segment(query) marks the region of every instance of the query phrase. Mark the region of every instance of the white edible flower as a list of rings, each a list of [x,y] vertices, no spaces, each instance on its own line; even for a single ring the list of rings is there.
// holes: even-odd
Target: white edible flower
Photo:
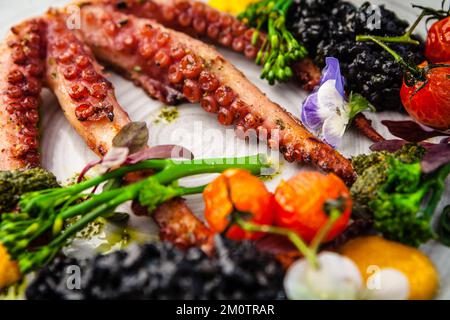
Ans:
[[[359,298],[363,288],[363,280],[356,264],[348,258],[332,252],[322,252],[317,257],[318,267],[313,266],[305,259],[298,260],[290,267],[286,274],[284,281],[284,287],[288,298],[293,300],[310,299],[316,300],[320,299],[335,300],[346,300]]]

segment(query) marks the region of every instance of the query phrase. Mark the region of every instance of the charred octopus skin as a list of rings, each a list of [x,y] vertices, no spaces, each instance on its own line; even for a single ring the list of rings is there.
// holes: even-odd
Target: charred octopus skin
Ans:
[[[201,1],[187,0],[94,0],[111,6],[116,10],[143,18],[154,19],[166,27],[171,28],[190,35],[196,38],[202,38],[216,45],[228,48],[244,55],[248,58],[254,60],[266,37],[264,33],[260,31],[258,41],[253,45],[252,40],[255,29],[249,27],[235,17],[211,7]],[[311,91],[319,84],[322,72],[312,59],[306,58],[293,64],[292,69],[295,75],[295,81],[307,91]],[[367,137],[373,141],[377,142],[384,139],[371,125],[369,120],[361,114],[356,116],[358,123],[357,128]]]
[[[192,212],[186,204],[184,199],[178,198],[165,203],[157,208],[152,216],[160,229],[160,239],[163,241],[167,241],[182,249],[187,249],[193,247],[200,247],[202,251],[209,255],[213,253],[214,249],[214,242],[213,237],[214,233],[196,216]]]
[[[265,39],[265,34],[260,32],[259,37],[256,43],[252,44],[253,35],[255,30],[249,27],[235,17],[227,13],[222,12],[200,1],[186,0],[95,0],[124,13],[131,14],[141,18],[153,19],[168,28],[176,30],[190,35],[196,38],[202,38],[215,45],[228,48],[244,55],[248,58],[254,60],[259,50]],[[319,83],[321,74],[320,69],[308,58],[293,65],[293,69],[297,77],[297,81],[307,90],[311,90]]]
[[[56,10],[52,10],[47,13],[46,20],[48,24],[47,42],[47,63],[46,82],[48,86],[55,94],[67,119],[71,124],[84,139],[92,150],[102,157],[110,147],[114,137],[130,120],[127,114],[119,105],[116,99],[113,86],[104,75],[102,67],[97,63],[90,50],[84,43],[77,38],[73,31],[68,29],[64,20]]]
[[[109,151],[114,137],[121,128],[131,121],[116,101],[113,88],[102,72],[102,68],[96,61],[88,47],[84,45],[66,25],[57,12],[53,10],[42,18],[26,21],[12,28],[10,34],[0,46],[0,66],[2,71],[0,78],[0,170],[9,170],[24,169],[39,166],[38,142],[39,98],[44,78],[48,88],[55,93],[64,112],[71,125],[77,130],[94,152],[101,156]],[[178,246],[185,248],[200,245],[205,252],[211,253],[211,235],[206,227],[192,212],[182,199],[176,199],[157,209],[155,220],[161,228],[161,238],[172,241]],[[194,238],[187,236],[186,233],[193,234]]]
[[[45,23],[39,19],[32,19],[13,27],[8,36],[0,45],[0,165],[0,170],[12,170],[38,166],[39,162],[38,141],[38,131],[40,95],[44,71],[45,43]]]
[[[67,29],[63,19],[57,11],[50,11],[47,18],[48,29],[47,83],[51,89],[57,96],[60,104],[67,118],[71,124],[86,141],[89,147],[101,157],[109,151],[114,137],[130,120],[127,114],[120,106],[116,100],[113,87],[102,72],[102,67],[97,63],[90,50],[72,31]],[[208,229],[192,212],[182,200],[173,200],[164,205],[171,207],[169,212],[165,207],[159,208],[158,212],[166,212],[165,216],[158,215],[155,219],[161,230],[162,238],[171,240],[180,247],[201,246],[206,250],[209,242]],[[177,229],[168,234],[167,221],[173,222],[175,218],[179,219],[177,223]],[[193,240],[181,233],[187,230],[198,236]]]
[[[217,114],[219,122],[224,125],[235,125],[239,133],[246,134],[251,131],[259,135],[260,140],[267,140],[269,146],[279,149],[287,160],[311,163],[326,171],[333,171],[350,183],[354,180],[355,174],[349,161],[332,148],[315,137],[296,119],[282,108],[272,102],[257,88],[248,81],[243,74],[228,62],[213,48],[184,34],[166,28],[152,20],[142,19],[122,13],[100,3],[85,3],[81,8],[81,32],[85,41],[93,50],[96,56],[124,72],[142,86],[153,97],[166,101],[172,96],[171,91],[193,103],[198,101],[206,111]]]

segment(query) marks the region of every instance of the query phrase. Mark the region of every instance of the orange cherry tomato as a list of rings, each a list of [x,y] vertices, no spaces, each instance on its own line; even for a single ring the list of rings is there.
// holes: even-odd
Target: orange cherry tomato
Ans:
[[[430,29],[429,28],[427,39],[425,51],[425,55],[430,62],[437,63],[446,61],[450,61],[450,17],[441,20],[434,23]]]
[[[328,200],[344,199],[344,209],[341,216],[336,220],[326,238],[325,241],[329,241],[333,239],[345,229],[348,223],[351,213],[352,203],[348,188],[340,178],[333,174],[326,175],[316,172],[302,172],[287,181],[281,182],[275,192],[276,222],[280,227],[288,228],[299,234],[305,241],[310,242],[316,235],[319,230],[325,225],[329,218],[327,214],[324,210],[324,206]]]
[[[429,70],[426,75],[427,82],[417,81],[413,86],[408,86],[404,81],[400,93],[402,102],[407,112],[416,120],[422,124],[438,130],[448,130],[450,127],[450,67],[437,67]],[[423,68],[427,66],[427,62],[423,62],[419,67]],[[450,61],[442,63],[450,65]]]
[[[220,233],[224,232],[231,222],[231,214],[235,211],[251,214],[250,222],[262,225],[271,225],[274,219],[273,200],[273,196],[267,189],[263,182],[245,170],[233,169],[229,169],[223,173],[205,188],[203,195],[205,203],[205,218],[213,231]],[[231,226],[225,236],[235,240],[250,239],[255,240],[264,235],[261,233],[253,233],[245,231],[236,226]]]

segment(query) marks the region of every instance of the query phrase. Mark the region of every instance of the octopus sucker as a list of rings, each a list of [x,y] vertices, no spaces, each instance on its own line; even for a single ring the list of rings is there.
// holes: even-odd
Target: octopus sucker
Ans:
[[[168,28],[176,30],[187,34],[193,37],[202,39],[216,45],[228,48],[232,50],[243,54],[250,59],[255,59],[258,52],[265,40],[265,34],[260,31],[256,43],[252,43],[253,35],[255,30],[233,16],[215,9],[200,1],[192,0],[95,0],[91,2],[100,2],[111,7],[116,10],[142,18],[153,19]],[[315,65],[311,59],[307,58],[294,64],[293,69],[296,75],[298,82],[307,90],[312,90],[319,82],[321,74],[320,69]]]
[[[236,52],[241,53],[253,61],[265,40],[265,34],[260,32],[256,44],[252,42],[255,29],[249,27],[235,17],[211,7],[201,1],[191,0],[94,0],[112,6],[117,10],[143,18],[154,19],[165,26],[188,34],[196,38],[201,38],[215,45],[226,47]],[[311,91],[320,83],[321,71],[310,58],[306,58],[293,64],[292,68],[297,82],[307,91]],[[377,142],[385,139],[371,126],[371,122],[360,113],[356,118],[356,126],[360,132],[373,141]],[[172,18],[178,16],[178,19]]]
[[[131,121],[126,113],[120,106],[116,100],[113,86],[104,75],[102,66],[98,64],[91,51],[80,39],[77,34],[67,28],[61,15],[57,10],[51,10],[45,15],[35,19],[28,20],[12,28],[10,33],[4,41],[0,43],[0,131],[0,170],[26,169],[40,165],[38,131],[40,95],[42,86],[46,85],[56,96],[69,122],[84,139],[87,145],[100,156],[104,156],[111,148],[112,140],[121,129]],[[165,213],[155,215],[155,220],[161,228],[161,239],[171,241],[181,247],[200,246],[209,253],[211,249],[211,233],[201,220],[197,218],[181,198],[167,203],[157,211]],[[133,38],[124,38],[126,52],[133,52],[134,42]],[[167,40],[165,34],[158,39],[159,43],[163,43]],[[174,60],[181,58],[179,50],[175,55]],[[186,237],[183,232],[188,232],[196,237]],[[170,210],[163,211],[169,206]]]
[[[169,29],[154,21],[123,13],[112,6],[100,1],[85,4],[80,8],[82,21],[80,32],[86,44],[91,47],[95,55],[126,74],[145,89],[153,97],[166,103],[169,89],[180,93],[181,97],[191,102],[199,102],[206,111],[217,113],[218,121],[224,125],[236,125],[241,131],[256,130],[263,123],[271,136],[275,131],[280,138],[278,142],[280,150],[288,161],[310,162],[324,171],[334,172],[349,183],[353,182],[355,174],[350,162],[330,146],[314,137],[299,121],[280,106],[272,102],[238,70],[210,46],[185,34]],[[133,52],[121,50],[120,41],[130,35],[138,40],[138,47],[145,43],[151,45],[154,52],[163,52],[170,56],[174,49],[181,52],[177,59],[161,59],[163,55],[143,56],[137,49]],[[105,31],[105,26],[119,21],[128,21],[113,36]],[[157,38],[164,33],[166,40],[158,43]],[[152,32],[142,36],[151,25]],[[88,17],[97,17],[89,20]]]
[[[47,35],[46,84],[55,94],[69,122],[86,141],[91,141],[90,148],[99,155],[104,155],[99,150],[110,149],[112,140],[117,132],[114,128],[121,128],[130,122],[128,115],[119,105],[115,97],[114,89],[109,81],[103,73],[103,68],[95,59],[91,51],[77,36],[73,31],[68,29],[62,16],[57,10],[50,10],[44,18],[47,24]]]
[[[0,67],[2,71],[0,75],[0,121],[1,125],[0,136],[1,145],[0,152],[0,170],[11,170],[38,166],[40,157],[38,150],[39,146],[38,139],[39,133],[37,126],[39,119],[38,109],[40,102],[40,93],[43,81],[43,71],[42,67],[45,56],[45,23],[40,19],[31,19],[13,27],[5,40],[0,45]]]

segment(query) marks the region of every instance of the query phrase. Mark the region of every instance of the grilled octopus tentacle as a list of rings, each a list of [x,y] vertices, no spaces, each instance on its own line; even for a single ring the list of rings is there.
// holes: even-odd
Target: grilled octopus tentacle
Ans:
[[[372,126],[372,121],[367,118],[364,114],[361,113],[357,115],[353,121],[357,129],[373,142],[377,142],[384,141],[385,139],[382,135],[377,132]]]
[[[56,95],[69,121],[97,154],[103,155],[110,149],[112,139],[123,126],[130,122],[128,116],[121,108],[115,98],[113,89],[102,73],[102,69],[94,59],[89,49],[75,37],[55,11],[51,11],[45,17],[26,21],[12,28],[10,33],[4,42],[0,44],[0,65],[2,72],[0,83],[0,170],[13,170],[39,166],[38,142],[39,98],[44,77],[47,85]],[[210,253],[212,249],[211,240],[212,235],[207,227],[192,212],[182,199],[175,199],[157,209],[154,219],[161,229],[161,239],[174,242],[178,246],[184,248],[200,245],[205,252]],[[95,109],[106,104],[109,106],[106,111],[102,108]],[[86,104],[92,106],[93,110],[85,109]],[[45,57],[47,58],[47,71]]]
[[[38,141],[38,130],[40,94],[42,86],[42,79],[44,72],[43,61],[45,54],[45,24],[39,19],[32,19],[24,22],[12,28],[10,33],[4,42],[0,44],[0,133],[0,170],[12,170],[38,166],[39,162]]]
[[[198,246],[207,254],[213,253],[214,247],[213,233],[210,229],[206,227],[204,223],[194,215],[186,204],[184,199],[179,198],[168,202],[158,207],[152,215],[153,218],[160,228],[160,236],[161,240],[169,241],[182,249],[187,249],[191,247]]]
[[[270,101],[262,92],[248,81],[245,76],[224,59],[217,51],[201,42],[181,33],[168,29],[153,21],[121,13],[101,4],[91,4],[81,6],[81,31],[85,41],[93,50],[97,56],[125,72],[148,91],[150,95],[165,101],[170,93],[162,88],[170,87],[191,102],[199,102],[206,111],[217,113],[219,122],[224,125],[236,125],[240,133],[248,133],[251,129],[263,139],[267,139],[270,147],[278,147],[288,161],[311,162],[323,170],[334,172],[350,183],[354,180],[355,174],[350,162],[331,147],[310,134],[299,121],[279,106]],[[155,81],[162,84],[155,87]]]
[[[228,48],[243,54],[248,58],[254,60],[261,46],[265,40],[265,34],[261,32],[257,42],[253,45],[252,40],[255,29],[249,27],[235,17],[227,13],[222,12],[200,1],[190,0],[95,0],[127,14],[131,14],[141,18],[153,19],[160,23],[166,27],[172,29],[188,34],[196,38],[202,38],[213,44]],[[293,69],[297,77],[298,82],[307,90],[311,90],[319,83],[321,74],[320,69],[313,63],[311,59],[307,58],[294,64]]]
[[[90,50],[83,42],[78,39],[72,31],[68,29],[64,20],[56,11],[49,11],[46,19],[48,23],[48,38],[46,82],[48,87],[55,93],[68,121],[84,139],[92,150],[99,155],[104,156],[110,147],[114,137],[130,120],[127,113],[121,108],[116,99],[113,86],[107,79],[103,73],[103,68],[97,63]]]
[[[165,26],[191,35],[197,37],[202,37],[207,39],[211,42],[218,45],[229,48],[236,52],[243,53],[248,59],[255,59],[256,55],[265,39],[266,35],[260,31],[258,40],[256,44],[252,44],[252,40],[255,29],[249,27],[235,17],[213,8],[202,2],[193,0],[100,0],[113,6],[117,10],[144,18],[154,19]],[[321,71],[309,57],[292,65],[296,80],[306,91],[311,91],[319,84],[321,76]],[[355,123],[359,130],[368,138],[376,142],[384,139],[371,125],[370,121],[362,115],[357,115]]]
[[[65,25],[58,13],[53,11],[48,14],[48,52],[46,81],[57,97],[70,123],[86,141],[90,148],[99,155],[103,155],[110,149],[113,138],[130,120],[126,112],[122,110],[115,98],[113,87],[103,74],[102,68],[96,61],[91,52]],[[154,218],[160,229],[161,239],[171,241],[183,248],[194,246],[200,246],[207,252],[211,252],[211,236],[208,228],[192,212],[182,199],[176,199],[158,208]],[[192,236],[183,235],[184,232],[189,232]]]

